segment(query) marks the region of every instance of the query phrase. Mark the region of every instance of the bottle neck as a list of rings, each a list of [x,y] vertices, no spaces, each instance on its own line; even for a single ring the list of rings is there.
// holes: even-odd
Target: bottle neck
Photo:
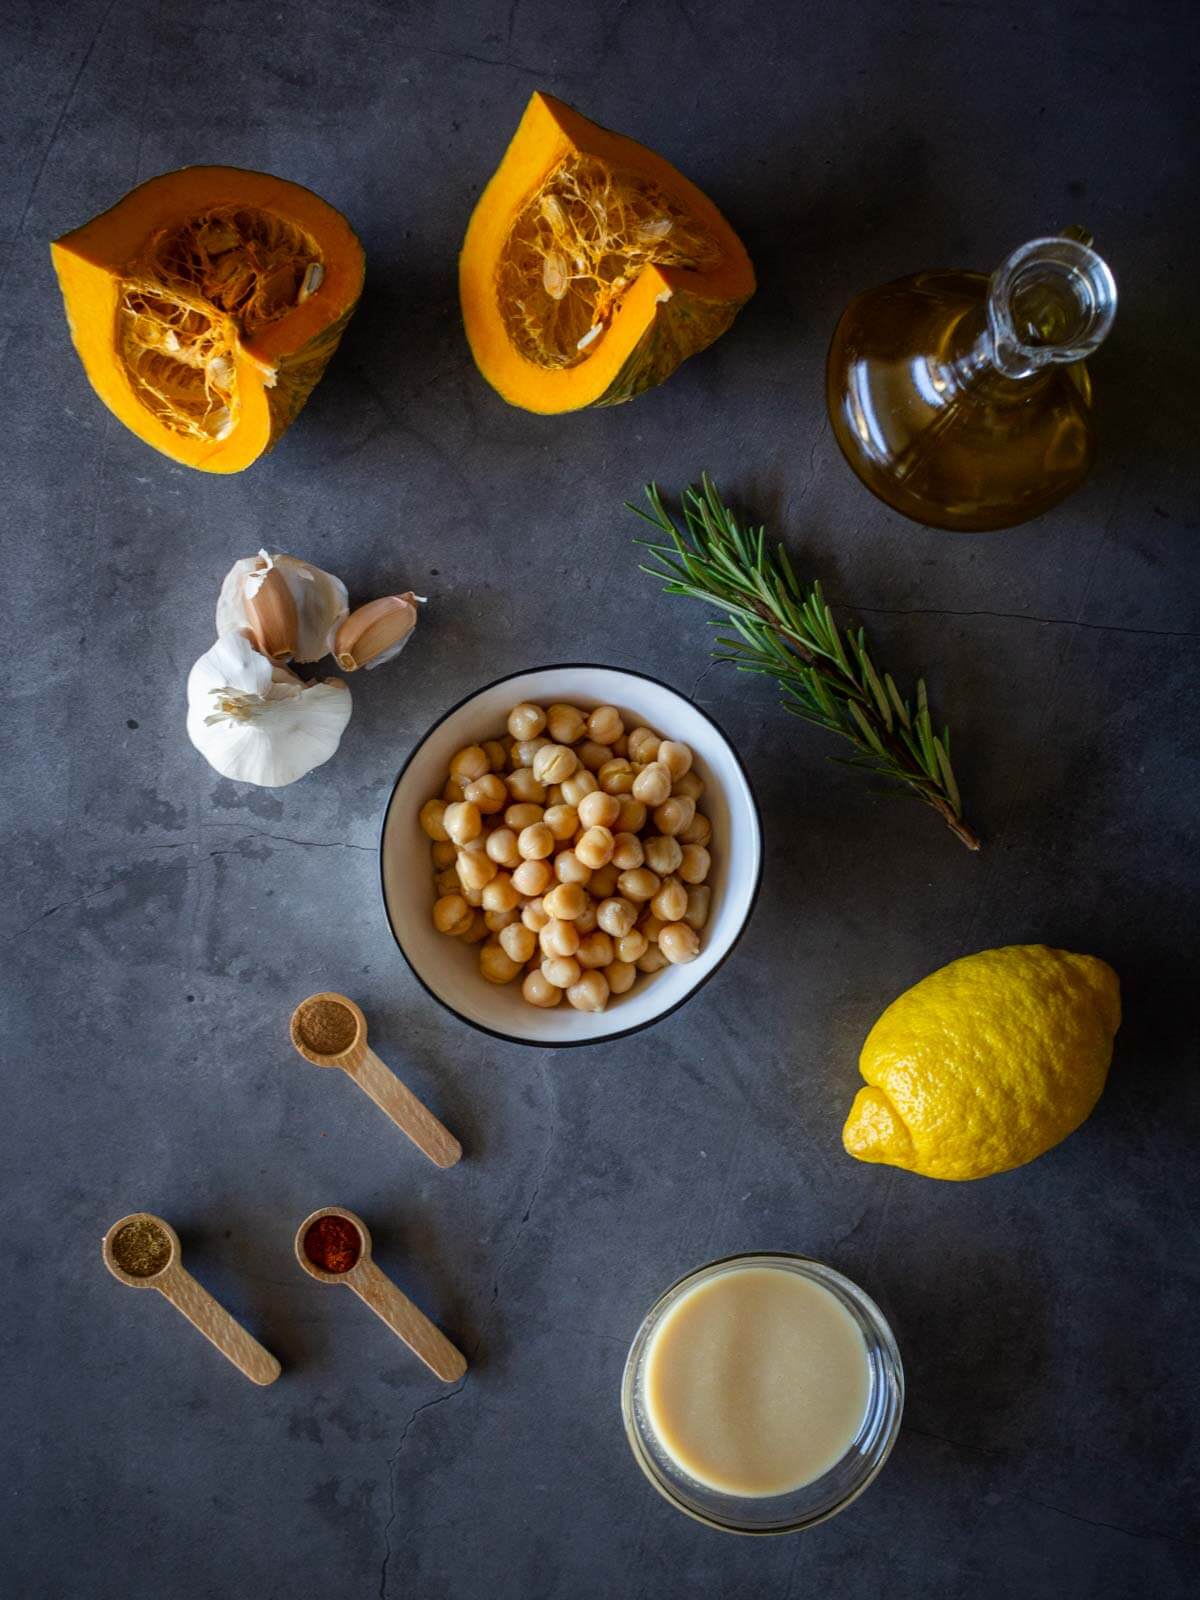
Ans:
[[[1093,353],[1111,330],[1118,298],[1112,274],[1103,259],[1073,232],[1068,235],[1033,240],[1011,253],[993,275],[988,289],[987,320],[993,366],[1003,376],[1019,382],[1050,366],[1077,363]]]

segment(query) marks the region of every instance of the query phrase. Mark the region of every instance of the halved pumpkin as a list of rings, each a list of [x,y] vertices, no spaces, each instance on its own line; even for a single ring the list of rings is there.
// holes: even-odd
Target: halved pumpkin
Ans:
[[[535,91],[503,161],[480,198],[470,221],[460,259],[460,295],[467,337],[482,375],[511,404],[548,414],[625,401],[669,376],[684,359],[709,345],[726,330],[755,287],[754,270],[740,241],[712,202],[665,160],[631,139],[607,131],[548,95]]]
[[[144,441],[179,463],[218,474],[241,471],[274,445],[308,398],[341,337],[361,292],[365,260],[358,240],[340,213],[300,185],[259,173],[220,166],[197,166],[160,176],[139,186],[109,210],[50,246],[73,339],[92,386],[117,417]]]

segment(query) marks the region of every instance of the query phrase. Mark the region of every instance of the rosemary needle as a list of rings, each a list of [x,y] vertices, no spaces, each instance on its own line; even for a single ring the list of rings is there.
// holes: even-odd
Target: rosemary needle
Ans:
[[[681,495],[682,532],[653,483],[645,489],[649,509],[626,504],[655,529],[658,539],[637,541],[656,558],[641,570],[664,581],[664,591],[689,596],[721,609],[733,634],[718,635],[716,656],[741,670],[773,677],[780,685],[784,710],[847,738],[859,752],[847,761],[903,788],[933,808],[968,849],[979,850],[980,838],[963,818],[961,800],[950,757],[950,730],[934,731],[923,679],[917,682],[915,702],[901,695],[890,672],[879,673],[870,656],[864,629],[841,631],[817,581],[806,588],[798,582],[784,546],[770,553],[764,527],[741,527],[706,473],[698,486],[688,486]]]

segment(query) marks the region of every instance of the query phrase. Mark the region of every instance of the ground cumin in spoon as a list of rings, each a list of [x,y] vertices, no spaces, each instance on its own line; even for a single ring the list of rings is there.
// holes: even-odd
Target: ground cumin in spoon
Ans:
[[[170,1239],[160,1226],[146,1218],[139,1218],[127,1224],[116,1233],[111,1244],[112,1257],[118,1267],[131,1276],[141,1278],[153,1276],[167,1264],[171,1253]]]
[[[335,1001],[323,999],[305,1001],[299,1011],[298,1030],[306,1046],[316,1054],[330,1056],[339,1054],[350,1048],[357,1036],[357,1021],[349,1009]]]

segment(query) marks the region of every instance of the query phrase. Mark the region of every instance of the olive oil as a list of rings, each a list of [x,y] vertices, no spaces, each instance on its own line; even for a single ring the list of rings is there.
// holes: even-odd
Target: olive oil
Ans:
[[[1006,528],[1041,514],[1074,490],[1086,475],[1093,454],[1092,390],[1084,360],[1110,331],[1116,304],[1116,286],[1104,261],[1078,236],[1034,240],[1013,253],[992,276],[961,270],[927,271],[861,294],[847,308],[834,333],[827,366],[827,397],[834,433],[847,460],[869,489],[902,514],[933,527],[963,532]]]

